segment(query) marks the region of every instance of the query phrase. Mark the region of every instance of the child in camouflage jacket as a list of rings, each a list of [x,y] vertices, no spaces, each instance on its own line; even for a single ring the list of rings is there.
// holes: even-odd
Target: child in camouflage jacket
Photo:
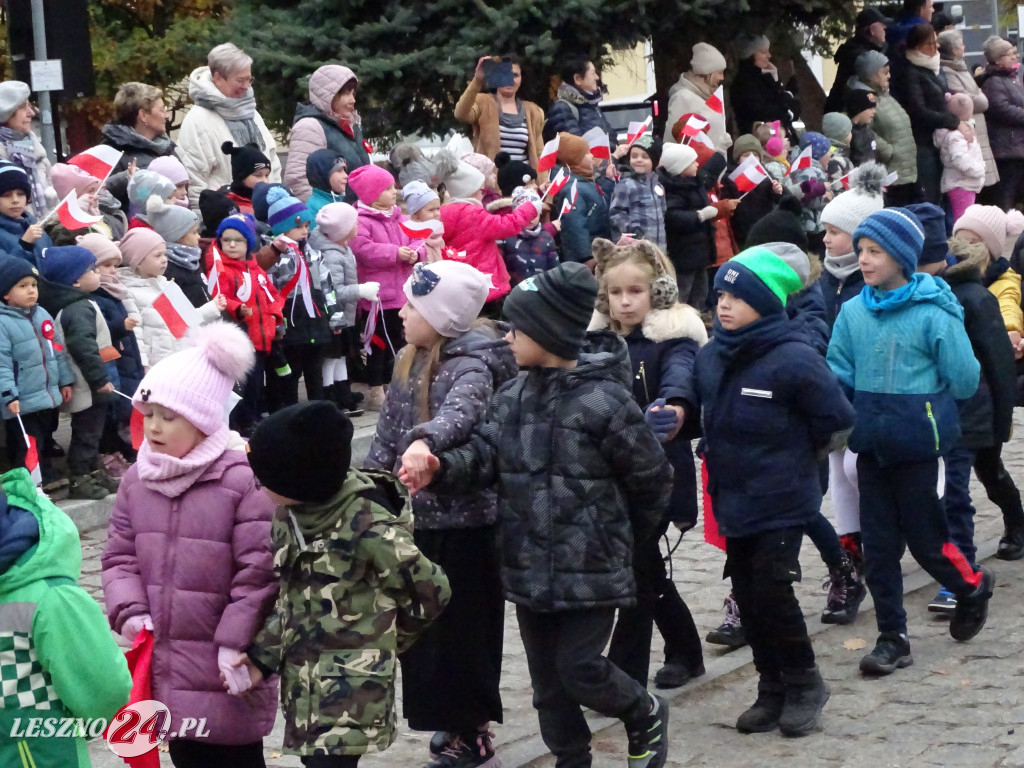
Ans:
[[[245,664],[254,683],[263,677],[280,674],[285,752],[302,756],[303,764],[352,768],[363,753],[384,751],[396,736],[395,687],[396,659],[439,614],[451,597],[446,575],[417,549],[412,538],[412,509],[409,494],[390,474],[350,468],[352,423],[332,402],[316,401],[287,407],[261,422],[250,441],[250,463],[266,494],[286,510],[274,523],[272,535],[281,590],[276,609],[235,666]]]

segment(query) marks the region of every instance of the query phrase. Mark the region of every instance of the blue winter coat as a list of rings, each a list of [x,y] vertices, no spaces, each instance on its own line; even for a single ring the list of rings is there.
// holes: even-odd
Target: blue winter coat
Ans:
[[[542,227],[536,235],[524,231],[517,235],[501,240],[498,244],[510,276],[511,285],[514,285],[541,272],[555,268],[560,262],[554,239]]]
[[[865,285],[862,273],[858,268],[842,282],[825,268],[822,272],[817,284],[820,288],[825,304],[825,318],[830,328],[833,327],[842,305],[860,294]]]
[[[853,426],[854,411],[824,359],[806,343],[803,333],[794,327],[785,314],[769,315],[737,331],[726,332],[716,322],[714,338],[700,351],[695,364],[696,389],[702,413],[709,489],[720,532],[727,537],[742,537],[770,530],[804,525],[819,512],[822,496],[817,455],[828,447],[834,435]]]
[[[573,86],[563,83],[559,88],[558,97],[547,111],[545,123],[542,133],[545,141],[550,141],[557,133],[565,132],[579,136],[596,127],[610,135],[611,145],[615,146],[614,135],[607,120],[600,109],[600,95],[589,97]]]
[[[15,400],[19,401],[20,412],[26,414],[59,407],[62,403],[60,388],[73,385],[76,379],[63,350],[63,341],[50,314],[38,304],[26,311],[0,303],[0,401],[6,406]],[[42,329],[45,322],[48,326],[53,342],[48,341]],[[4,419],[13,418],[13,414],[4,406],[2,413]]]
[[[564,201],[577,181],[578,197],[575,205],[569,212],[561,216],[560,251],[563,262],[574,261],[582,263],[592,259],[592,244],[595,239],[600,238],[611,239],[611,234],[607,199],[592,179],[585,179],[570,173],[570,179],[563,189],[554,199],[552,209],[559,212]]]
[[[900,299],[866,285],[860,295],[843,305],[833,329],[827,360],[847,392],[852,394],[858,420],[847,445],[856,453],[873,453],[881,465],[935,459],[953,449],[961,433],[956,400],[969,398],[978,389],[980,368],[964,326],[964,311],[945,282],[927,274],[915,273]],[[876,301],[892,302],[879,309],[870,308]]]
[[[28,250],[21,245],[21,237],[35,221],[29,214],[25,213],[17,220],[0,213],[0,249],[8,254],[22,258],[36,265],[43,249],[54,246],[50,238],[45,232]]]

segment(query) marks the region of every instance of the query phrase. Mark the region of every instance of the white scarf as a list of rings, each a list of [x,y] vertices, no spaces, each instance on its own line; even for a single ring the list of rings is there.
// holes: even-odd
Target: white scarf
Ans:
[[[929,70],[938,75],[941,65],[940,55],[937,53],[932,56],[928,56],[914,49],[909,49],[906,53],[907,60],[912,64]]]

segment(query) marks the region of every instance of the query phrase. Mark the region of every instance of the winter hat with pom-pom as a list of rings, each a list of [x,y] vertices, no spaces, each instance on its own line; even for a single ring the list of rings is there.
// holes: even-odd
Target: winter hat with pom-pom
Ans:
[[[414,180],[405,185],[402,189],[402,197],[409,215],[413,215],[427,205],[434,201],[438,201],[439,197],[436,191],[432,189],[425,183],[419,180]]]
[[[479,171],[486,179],[495,171],[496,163],[486,156],[478,153],[468,153],[461,156],[461,161],[470,165]]]
[[[490,277],[471,266],[457,261],[443,260],[433,263],[418,263],[403,287],[407,300],[440,335],[449,338],[454,338],[468,331],[480,312],[492,287]]]
[[[499,188],[503,196],[508,197],[512,195],[514,190],[532,180],[536,181],[537,173],[530,165],[525,162],[517,160],[512,160],[510,155],[506,152],[499,152],[495,158],[495,163],[498,169],[497,179]]]
[[[146,203],[146,219],[152,228],[168,243],[176,243],[199,223],[198,215],[191,210],[177,205],[165,203],[158,195],[152,195]]]
[[[759,219],[750,229],[744,246],[747,248],[772,242],[789,242],[806,251],[809,247],[807,233],[801,219],[803,207],[798,200],[790,195],[782,197],[775,210]]]
[[[784,140],[778,135],[774,135],[764,143],[765,152],[770,156],[776,158],[781,157],[785,149]]]
[[[89,189],[95,185],[97,190],[101,180],[93,176],[77,166],[60,163],[52,165],[51,174],[52,185],[59,199],[63,200],[73,189],[78,197],[82,197]]]
[[[956,116],[963,122],[969,122],[973,119],[974,109],[974,103],[972,98],[965,93],[958,93],[954,94],[946,94],[947,106],[950,112]]]
[[[222,429],[226,429],[225,408],[235,383],[242,381],[255,364],[254,348],[246,333],[233,323],[216,321],[191,332],[189,337],[196,345],[170,355],[151,367],[140,383],[133,397],[133,405],[140,411],[145,404],[159,404],[179,414],[206,435],[211,435]]]
[[[484,174],[468,163],[460,161],[459,165],[455,172],[447,176],[444,180],[445,187],[452,200],[464,200],[470,198],[483,188],[486,180]]]
[[[336,243],[340,242],[350,234],[357,225],[358,215],[356,209],[345,203],[338,202],[327,204],[320,209],[316,216],[317,227],[329,240]]]
[[[348,185],[364,205],[370,206],[379,198],[384,191],[395,184],[395,178],[386,170],[371,163],[352,170],[348,179]]]
[[[312,221],[312,215],[306,205],[296,198],[290,195],[283,187],[273,187],[267,194],[267,200],[269,204],[267,222],[275,236],[283,234],[295,227]]]
[[[259,170],[266,169],[271,170],[271,162],[256,144],[252,143],[237,147],[233,142],[227,141],[221,145],[222,152],[231,158],[232,179],[235,184],[241,184],[245,178]]]
[[[867,161],[850,174],[850,189],[838,195],[823,208],[820,218],[821,224],[829,224],[851,235],[865,218],[884,207],[883,193],[886,168],[877,162]]]
[[[819,162],[823,156],[831,151],[832,146],[830,141],[827,137],[820,133],[812,131],[807,131],[801,136],[799,145],[802,152],[810,145],[812,149],[812,158]]]
[[[247,245],[247,255],[250,255],[259,248],[255,230],[255,221],[251,214],[244,213],[238,213],[227,217],[220,223],[216,231],[216,237],[218,242],[226,230],[234,230],[245,237]]]
[[[119,265],[122,261],[122,255],[116,243],[99,233],[88,233],[76,237],[76,244],[88,250],[94,255],[97,266],[110,262],[114,262]]]
[[[266,223],[269,216],[269,202],[267,197],[272,189],[279,188],[291,195],[290,191],[284,184],[260,182],[253,188],[251,197],[253,209],[253,214],[258,222]]]
[[[149,164],[148,169],[162,175],[176,185],[189,182],[189,176],[187,170],[178,158],[172,155],[154,158]]]
[[[954,238],[963,230],[971,231],[978,235],[988,250],[992,259],[997,259],[1002,257],[1006,248],[1008,236],[1015,238],[1024,228],[1024,215],[1014,209],[1008,214],[998,207],[974,204],[968,207],[962,216],[955,223],[953,227]]]
[[[134,269],[141,263],[144,258],[158,248],[164,247],[165,243],[162,237],[153,230],[139,227],[129,230],[118,243],[118,247],[121,253],[123,261],[129,268]]]
[[[146,169],[136,171],[128,182],[127,191],[131,213],[145,221],[144,214],[146,202],[153,195],[157,195],[161,200],[165,200],[175,192],[176,187],[169,179],[157,173]]]

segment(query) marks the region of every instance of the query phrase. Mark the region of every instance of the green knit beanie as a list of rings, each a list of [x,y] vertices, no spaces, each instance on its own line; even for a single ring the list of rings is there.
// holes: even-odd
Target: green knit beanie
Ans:
[[[742,299],[763,316],[783,311],[788,296],[801,290],[803,285],[799,275],[784,261],[766,248],[755,247],[746,250],[724,264],[717,272],[715,278],[715,291],[726,291]]]

